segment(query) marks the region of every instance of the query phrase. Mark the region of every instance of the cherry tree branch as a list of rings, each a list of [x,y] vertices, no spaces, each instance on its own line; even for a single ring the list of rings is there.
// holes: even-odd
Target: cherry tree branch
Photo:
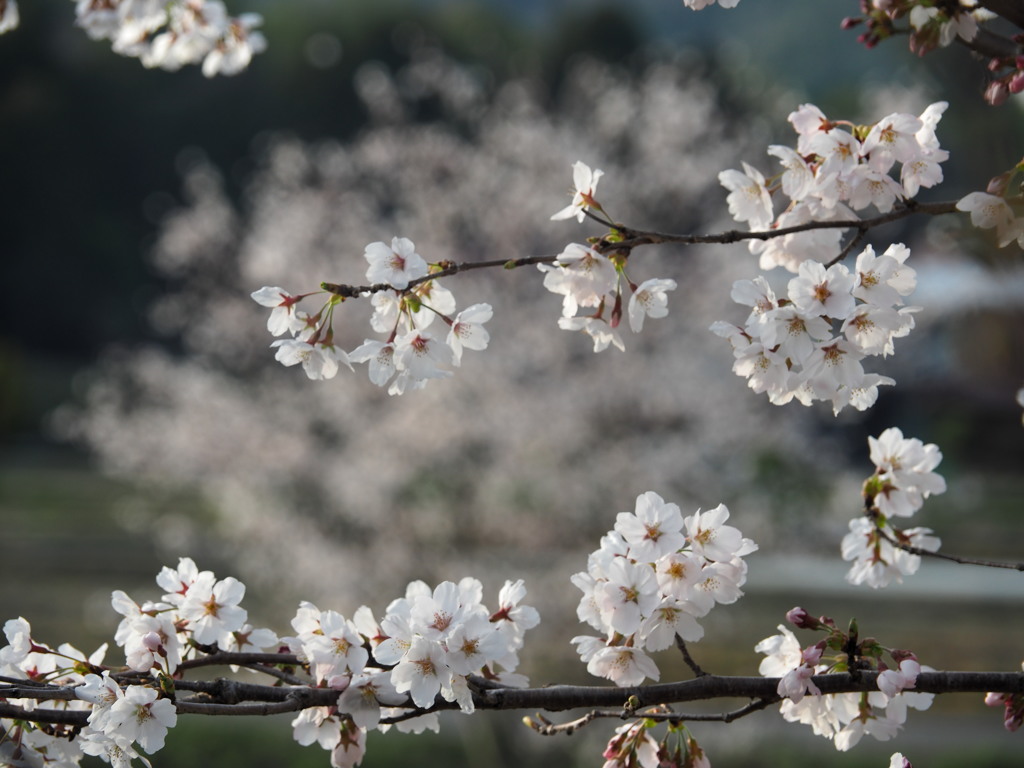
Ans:
[[[473,692],[476,709],[500,710],[537,709],[554,712],[575,709],[617,708],[619,718],[625,710],[627,718],[643,707],[726,698],[750,699],[751,703],[733,712],[710,715],[673,715],[667,719],[699,719],[729,722],[778,701],[779,678],[708,675],[691,680],[631,687],[557,685],[539,688],[488,687]],[[288,687],[244,683],[228,680],[209,681],[175,681],[176,691],[196,692],[198,697],[174,700],[178,713],[214,716],[266,715],[300,711],[307,708],[335,706],[340,692],[333,689],[304,686]],[[1024,694],[1024,672],[945,672],[923,672],[917,677],[915,691],[931,693],[987,693]],[[34,722],[85,726],[89,712],[82,710],[28,709],[0,701],[0,717]],[[877,691],[877,671],[816,675],[811,679],[823,694]],[[74,688],[65,686],[7,686],[0,686],[0,699],[75,700]],[[440,710],[459,708],[457,704],[439,698],[431,708],[423,709],[411,708],[406,718]]]
[[[973,40],[968,41],[959,37],[955,38],[958,43],[980,55],[990,59],[1011,59],[1024,53],[1024,47],[1012,39],[994,33],[985,29],[979,29]]]
[[[1024,562],[1005,562],[959,556],[925,549],[901,542],[882,530],[882,535],[894,546],[911,554],[923,557],[928,557],[953,562],[960,564],[975,565],[986,567],[1014,570],[1024,572]]]
[[[892,211],[870,218],[853,220],[810,221],[802,224],[761,231],[731,230],[715,234],[677,234],[643,230],[616,224],[611,234],[603,236],[595,245],[595,250],[604,253],[618,252],[628,254],[632,249],[645,245],[670,244],[730,244],[746,240],[768,240],[783,236],[821,229],[854,229],[859,231],[853,242],[858,242],[871,229],[915,215],[944,215],[958,212],[955,201],[923,203],[911,199],[904,201]],[[496,268],[512,269],[523,266],[554,263],[558,256],[528,256],[515,259],[456,263],[451,261],[440,262],[439,269],[426,276],[410,281],[408,288],[436,279],[474,270]],[[364,297],[383,291],[396,290],[392,285],[385,283],[358,286],[338,283],[322,282],[321,289],[344,299]],[[839,257],[844,258],[853,247],[849,245]]]
[[[978,4],[982,7],[1000,16],[1020,28],[1024,28],[1024,4],[1018,0],[980,0]]]
[[[733,230],[713,235],[682,235],[635,230],[624,227],[620,229],[625,236],[624,240],[613,245],[619,249],[630,249],[641,245],[670,243],[681,244],[728,244],[750,239],[762,240],[819,229],[855,229],[861,232],[918,214],[933,215],[943,215],[957,212],[956,201],[921,203],[914,200],[907,200],[890,212],[866,219],[850,220],[811,221],[802,224],[762,231],[747,231]]]

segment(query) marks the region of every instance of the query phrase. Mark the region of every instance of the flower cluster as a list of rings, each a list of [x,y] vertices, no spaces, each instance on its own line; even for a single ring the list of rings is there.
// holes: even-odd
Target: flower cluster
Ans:
[[[119,54],[139,58],[144,66],[176,71],[184,66],[202,62],[202,71],[208,78],[218,74],[231,75],[239,73],[249,65],[253,55],[266,49],[266,41],[262,34],[253,29],[263,22],[259,14],[247,13],[237,17],[229,16],[223,2],[216,0],[76,0],[77,23],[93,39],[110,39],[114,51]]]
[[[461,365],[463,350],[484,350],[489,342],[489,334],[483,326],[493,315],[490,304],[475,304],[457,312],[454,296],[435,279],[426,279],[432,267],[415,251],[414,243],[406,238],[394,237],[391,244],[376,242],[366,246],[365,257],[369,265],[366,274],[376,289],[362,295],[372,296],[373,312],[370,322],[374,330],[388,335],[385,341],[367,339],[348,354],[334,344],[333,311],[344,299],[334,293],[313,317],[297,308],[297,304],[311,294],[292,295],[278,287],[264,287],[250,295],[256,302],[273,309],[266,325],[274,336],[290,333],[293,337],[274,342],[277,360],[287,366],[301,364],[309,379],[328,379],[334,377],[342,364],[352,370],[352,363],[368,362],[370,380],[393,395],[425,386],[428,380],[452,376],[451,368]],[[435,332],[432,327],[437,317],[447,326],[447,334]]]
[[[903,575],[915,574],[920,564],[920,556],[907,551],[905,547],[936,552],[941,541],[932,535],[931,529],[919,527],[902,530],[892,526],[892,517],[911,517],[922,505],[926,497],[946,491],[946,485],[942,476],[933,471],[941,461],[942,456],[936,444],[923,444],[918,438],[905,439],[898,428],[888,428],[877,438],[869,437],[870,456],[876,468],[875,473],[865,481],[863,493],[868,514],[850,521],[850,532],[842,539],[841,550],[843,559],[854,563],[846,577],[851,584],[865,583],[875,588],[884,587],[894,580],[901,583]]]
[[[368,730],[389,727],[380,718],[407,711],[409,698],[417,709],[429,709],[439,694],[445,701],[456,702],[464,713],[474,712],[472,675],[509,685],[526,685],[526,679],[514,672],[525,631],[540,623],[535,608],[519,604],[526,592],[523,581],[507,582],[499,594],[499,609],[491,614],[481,603],[482,585],[476,579],[464,578],[458,584],[445,581],[432,590],[423,581],[409,584],[405,597],[392,601],[379,625],[368,608],[360,607],[350,620],[335,611],[322,611],[310,603],[303,603],[292,623],[296,636],[283,639],[298,657],[307,661],[317,683],[341,691],[336,707],[321,707],[304,710],[293,720],[294,737],[303,746],[316,742],[332,752],[332,766],[351,766],[359,763],[365,749],[365,735]],[[435,713],[398,721],[399,729],[419,732],[426,728],[438,729]]]
[[[873,639],[858,641],[856,625],[847,633],[838,630],[833,620],[826,617],[815,619],[799,608],[795,608],[786,615],[797,627],[825,631],[827,638],[804,649],[788,627],[779,624],[779,633],[763,640],[754,649],[765,656],[758,669],[763,676],[780,678],[777,691],[784,699],[779,709],[785,720],[810,725],[816,734],[832,740],[837,750],[846,751],[856,745],[865,734],[883,741],[893,738],[905,720],[908,708],[923,710],[930,707],[934,695],[913,692],[919,672],[931,668],[921,666],[912,652],[884,649]],[[878,669],[878,692],[822,695],[811,677],[832,672],[849,672],[853,664],[859,669]],[[890,667],[881,659],[887,653],[893,662]]]
[[[658,680],[660,672],[647,652],[666,649],[678,641],[699,641],[705,632],[696,619],[705,616],[716,603],[731,604],[742,596],[741,586],[746,582],[747,566],[742,557],[757,550],[757,545],[732,526],[724,525],[730,514],[724,505],[683,518],[677,505],[665,502],[658,494],[649,491],[637,497],[634,513],[619,513],[613,530],[602,538],[600,548],[588,557],[588,571],[575,574],[571,581],[584,593],[576,610],[579,619],[602,633],[602,637],[576,636],[572,641],[590,673],[624,686],[638,685],[646,678]]]
[[[219,581],[212,572],[199,570],[191,558],[181,558],[177,568],[164,567],[155,580],[165,592],[160,601],[147,601],[139,605],[120,589],[112,594],[112,606],[123,618],[115,634],[115,642],[124,649],[128,667],[138,672],[149,673],[155,670],[166,675],[173,675],[183,660],[203,654],[201,648],[214,646],[226,651],[259,650],[276,646],[278,637],[268,629],[255,629],[247,623],[247,611],[239,606],[245,592],[245,586],[232,576]]]
[[[678,287],[674,279],[652,278],[637,284],[626,277],[626,257],[617,254],[610,258],[586,245],[571,243],[559,254],[551,265],[538,263],[538,268],[545,273],[544,286],[550,291],[563,296],[563,310],[558,326],[566,330],[582,331],[592,338],[595,352],[600,352],[612,345],[624,351],[625,346],[617,330],[624,313],[622,287],[624,281],[631,292],[626,311],[630,328],[635,333],[641,332],[646,317],[661,318],[668,315],[667,292]],[[595,197],[597,184],[603,173],[577,161],[573,167],[575,189],[570,205],[550,217],[557,220],[575,217],[582,222],[588,211],[605,212]],[[576,315],[581,307],[591,310],[588,314]]]
[[[970,42],[977,36],[979,22],[993,18],[995,14],[977,7],[977,0],[957,0],[939,4],[926,0],[862,0],[861,7],[866,16],[845,19],[842,26],[848,30],[864,22],[867,30],[857,39],[868,47],[873,47],[896,32],[895,22],[906,17],[910,27],[910,49],[920,56],[938,47],[946,47],[958,38]]]
[[[431,709],[438,695],[468,713],[473,712],[474,677],[505,686],[527,684],[515,671],[525,631],[540,623],[536,610],[521,603],[526,591],[522,581],[506,582],[498,597],[498,609],[492,613],[481,603],[482,585],[475,578],[443,583],[433,590],[420,581],[409,585],[403,598],[392,601],[379,625],[365,605],[350,618],[304,601],[291,623],[296,636],[279,639],[270,629],[253,629],[240,603],[245,586],[232,577],[218,581],[211,571],[200,571],[190,558],[181,558],[177,569],[163,568],[156,581],[165,592],[160,600],[136,604],[122,591],[114,591],[111,604],[123,617],[114,640],[124,648],[129,672],[113,674],[103,663],[106,645],[88,657],[66,643],[55,650],[32,640],[30,624],[20,617],[3,625],[8,644],[0,649],[0,675],[9,683],[21,680],[36,686],[48,684],[74,688],[76,698],[34,699],[6,698],[6,702],[27,710],[50,709],[87,713],[87,725],[74,733],[69,726],[35,728],[31,723],[0,719],[0,762],[4,762],[6,745],[56,768],[76,765],[84,754],[96,755],[121,768],[139,756],[136,746],[150,754],[160,749],[178,714],[169,697],[181,677],[186,659],[196,666],[220,652],[265,653],[252,669],[270,672],[277,659],[294,670],[297,658],[316,686],[338,692],[335,706],[304,708],[292,723],[295,739],[304,746],[316,742],[332,751],[332,766],[355,766],[363,756],[367,730],[390,727],[381,717],[398,716],[401,729],[437,728],[436,713],[416,717],[416,710]],[[275,676],[297,686],[303,683],[294,673]],[[151,676],[151,685],[136,683]]]
[[[759,231],[797,226],[819,221],[856,221],[856,212],[873,205],[880,213],[890,212],[897,203],[914,197],[921,187],[932,187],[943,180],[940,164],[948,158],[948,153],[940,147],[934,130],[948,103],[938,102],[928,106],[920,116],[894,112],[870,126],[856,126],[849,122],[829,120],[816,105],[804,104],[788,116],[798,135],[796,148],[780,145],[769,146],[768,153],[780,160],[784,170],[768,181],[758,170],[745,163],[743,172],[731,169],[721,172],[718,179],[730,192],[726,200],[733,217]],[[841,254],[841,230],[837,228],[809,229],[766,240],[750,240],[750,252],[760,254],[760,265],[763,271],[779,266],[796,273],[803,261],[813,258],[827,263]],[[790,199],[776,217],[772,196],[780,191]],[[900,163],[899,182],[890,175],[897,163]]]
[[[5,733],[0,762],[18,753],[24,761],[16,764],[45,764],[59,767],[77,765],[84,755],[97,755],[116,766],[124,767],[140,756],[135,747],[152,754],[162,748],[167,730],[176,724],[176,709],[156,688],[148,685],[127,685],[122,689],[101,666],[107,649],[106,644],[88,657],[66,642],[55,649],[32,640],[30,623],[22,618],[6,621],[4,629],[8,645],[0,649],[0,674],[6,681],[25,680],[34,685],[49,684],[74,688],[78,698],[66,700],[5,699],[8,703],[34,711],[47,710],[88,712],[88,724],[79,730],[63,725],[36,728],[25,722],[1,719],[0,726]]]
[[[868,245],[858,256],[853,274],[842,263],[826,267],[813,259],[800,262],[797,275],[788,282],[786,298],[778,298],[764,276],[735,282],[731,296],[736,302],[752,308],[742,328],[719,320],[710,329],[731,342],[735,357],[733,372],[745,377],[754,392],[766,392],[771,403],[781,405],[795,399],[806,406],[817,400],[830,400],[836,414],[848,405],[863,411],[875,403],[880,385],[893,385],[893,379],[864,371],[861,361],[868,356],[893,354],[894,339],[907,335],[914,326],[915,307],[901,305],[916,287],[916,272],[905,264],[910,252],[903,244],[893,244],[880,256]]]

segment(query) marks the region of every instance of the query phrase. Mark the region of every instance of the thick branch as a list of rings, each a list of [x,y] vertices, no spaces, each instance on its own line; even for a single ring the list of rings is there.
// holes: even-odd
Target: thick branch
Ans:
[[[751,703],[734,712],[702,717],[728,722],[777,701],[778,678],[706,675],[690,681],[621,688],[605,686],[577,686],[559,685],[532,689],[488,688],[474,693],[476,708],[496,710],[523,709],[562,711],[573,709],[613,708],[633,710],[657,705],[725,698],[750,699]],[[270,686],[219,680],[215,681],[177,681],[177,690],[197,692],[197,697],[176,700],[176,709],[183,714],[222,715],[265,715],[296,711],[317,706],[335,706],[339,691],[323,688]],[[916,691],[934,693],[1024,693],[1024,672],[922,672],[917,679]],[[83,727],[87,722],[88,712],[83,710],[39,709],[28,710],[0,701],[0,717],[44,723],[59,723]],[[878,672],[861,672],[855,675],[845,673],[814,676],[813,681],[824,694],[875,691]],[[11,692],[0,688],[0,697],[13,698],[12,693],[22,694],[19,698],[68,698],[47,695],[54,691],[69,691],[73,689],[53,686],[43,691],[28,687]],[[457,704],[439,699],[427,710],[410,710],[409,717],[437,710],[458,708]]]
[[[1024,4],[1019,0],[980,0],[979,5],[986,9],[995,13],[1020,28],[1024,29]]]
[[[778,678],[716,676],[709,675],[689,681],[625,688],[581,686],[557,686],[535,689],[495,689],[481,693],[478,707],[490,709],[543,709],[555,711],[589,707],[621,707],[626,700],[635,696],[641,707],[681,702],[727,698],[771,699],[777,696]],[[918,675],[916,691],[935,693],[971,692],[1024,693],[1024,673],[930,672]],[[877,689],[875,672],[862,672],[855,677],[845,673],[815,676],[813,681],[823,693],[839,693],[873,691]]]
[[[957,37],[957,42],[982,56],[991,59],[1012,59],[1024,52],[1024,47],[1012,40],[984,29],[979,29],[974,39],[970,41]]]

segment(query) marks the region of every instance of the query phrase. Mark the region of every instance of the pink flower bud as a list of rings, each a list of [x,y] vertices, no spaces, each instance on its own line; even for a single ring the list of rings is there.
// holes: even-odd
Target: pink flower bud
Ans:
[[[806,610],[800,607],[795,607],[786,613],[786,619],[795,626],[802,629],[816,629],[820,626],[820,622],[815,618],[808,614]]]
[[[802,663],[810,667],[814,667],[821,659],[823,652],[823,648],[821,643],[819,643],[804,649],[801,654]]]
[[[895,649],[890,653],[898,665],[907,659],[917,661],[917,656],[913,652],[906,650]]]
[[[328,687],[339,691],[343,691],[347,689],[351,682],[351,675],[334,675],[327,680]]]
[[[1012,176],[1012,172],[1007,172],[991,178],[986,187],[986,193],[1001,197],[1005,195],[1009,183]]]
[[[999,706],[1003,705],[1007,695],[1000,693],[990,692],[985,695],[984,702],[986,706]]]
[[[1010,80],[1008,87],[1011,93],[1017,94],[1024,90],[1024,71],[1018,70]]]
[[[159,634],[151,631],[145,634],[141,639],[141,643],[149,652],[158,652],[162,646],[162,640]]]
[[[1009,90],[1005,82],[998,80],[990,83],[986,88],[984,94],[984,99],[990,104],[994,106],[998,106],[1004,103],[1007,99],[1009,95]]]

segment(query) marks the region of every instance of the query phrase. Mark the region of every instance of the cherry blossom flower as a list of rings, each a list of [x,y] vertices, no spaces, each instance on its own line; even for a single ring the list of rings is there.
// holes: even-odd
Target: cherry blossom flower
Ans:
[[[338,710],[351,718],[358,727],[366,729],[377,728],[381,715],[381,706],[397,706],[408,700],[406,695],[395,690],[391,683],[391,672],[367,670],[362,673],[353,676],[351,681],[338,700]]]
[[[179,609],[180,616],[189,622],[189,628],[195,641],[202,644],[215,644],[221,641],[228,642],[227,637],[233,632],[242,628],[246,621],[247,613],[239,604],[245,593],[245,586],[234,577],[230,577],[217,581],[212,573],[204,571],[190,587]]]
[[[639,628],[639,635],[645,649],[652,651],[660,651],[672,646],[677,636],[688,642],[697,642],[704,637],[704,629],[695,619],[693,606],[668,595],[654,608]]]
[[[781,145],[770,145],[767,150],[768,154],[777,157],[785,168],[781,178],[782,191],[793,200],[801,200],[813,191],[815,183],[815,175],[802,156],[795,150],[790,147]]]
[[[645,317],[660,318],[667,316],[668,312],[667,303],[667,291],[676,289],[677,285],[676,281],[669,279],[653,278],[645,281],[636,288],[630,298],[628,306],[628,313],[630,328],[635,334],[642,331]]]
[[[121,741],[138,743],[146,752],[152,754],[163,747],[168,728],[172,727],[176,724],[177,716],[173,703],[167,699],[160,698],[157,690],[148,686],[130,685],[125,689],[123,697],[110,705],[108,717],[103,732]]]
[[[920,154],[920,146],[915,135],[924,127],[920,118],[904,113],[893,113],[879,120],[872,128],[863,142],[861,150],[872,168],[883,173],[887,172],[895,162],[905,163],[916,159]]]
[[[412,381],[423,382],[429,379],[450,377],[452,372],[441,367],[454,364],[454,354],[451,347],[434,338],[429,332],[414,330],[396,337],[394,348],[394,365],[399,372],[407,372]]]
[[[921,557],[897,548],[890,541],[896,538],[895,532],[887,525],[879,527],[874,520],[867,517],[858,517],[849,522],[849,531],[841,541],[841,554],[844,560],[854,561],[845,579],[852,584],[864,584],[877,589],[888,585],[893,582],[902,583],[902,576],[915,574],[920,565]],[[937,551],[941,541],[927,528],[918,527],[902,531],[899,538],[910,546],[929,551]]]
[[[573,166],[574,189],[572,202],[566,207],[551,216],[551,220],[562,220],[575,217],[579,223],[584,220],[588,208],[601,208],[596,202],[594,196],[598,182],[603,174],[602,170],[593,170],[588,166],[580,161],[576,161]]]
[[[365,340],[363,344],[352,351],[348,356],[350,361],[360,363],[365,362],[369,363],[368,369],[370,381],[377,385],[382,387],[394,377],[397,371],[395,360],[395,343],[388,343],[372,340]],[[388,394],[394,394],[390,389]]]
[[[924,499],[933,494],[943,493],[947,488],[943,477],[933,471],[942,460],[941,450],[934,444],[925,445],[917,438],[905,439],[898,428],[893,427],[886,430],[877,438],[869,437],[870,457],[883,484],[881,492],[875,496],[875,503],[884,515],[908,517],[921,507]]]
[[[614,630],[624,635],[632,634],[638,630],[643,620],[659,603],[657,583],[653,570],[647,565],[633,563],[624,558],[616,558],[608,568],[607,579],[595,593],[600,607],[603,621]]]
[[[849,205],[855,210],[860,210],[873,204],[880,213],[887,213],[891,211],[896,201],[903,198],[904,188],[884,171],[864,165],[859,165],[851,171],[847,178],[850,188],[848,199]]]
[[[0,669],[7,670],[12,670],[20,666],[32,651],[34,645],[31,638],[31,627],[29,622],[20,616],[19,618],[6,621],[4,625],[4,631],[8,644],[0,649]]]
[[[682,548],[685,542],[685,538],[682,532],[683,518],[677,505],[665,502],[663,498],[653,491],[649,491],[637,496],[634,513],[623,512],[617,515],[615,529],[629,545],[629,557],[644,562],[654,562],[663,556],[676,552]]]
[[[620,336],[616,330],[609,326],[607,322],[598,317],[577,316],[575,317],[560,317],[558,323],[559,327],[565,330],[581,331],[590,336],[593,341],[594,353],[603,351],[613,345],[621,351],[625,351],[625,346]]]
[[[798,135],[798,150],[801,155],[811,154],[808,142],[819,134],[831,130],[832,124],[818,107],[812,104],[804,104],[788,115],[788,120],[793,126]]]
[[[759,672],[762,676],[771,677],[781,677],[802,663],[802,650],[798,640],[790,629],[783,625],[778,625],[779,634],[766,638],[758,643],[754,648],[755,652],[765,654],[765,658],[760,661]]]
[[[729,517],[729,510],[723,503],[705,512],[698,511],[684,520],[687,537],[695,553],[713,561],[729,562],[735,557],[742,557],[757,550],[757,545],[749,539],[744,538],[737,528],[723,524]]]
[[[443,684],[447,683],[452,673],[445,660],[443,648],[438,644],[421,636],[415,636],[403,657],[391,672],[391,680],[397,692],[402,693],[408,692],[417,707],[426,708],[432,705]]]
[[[605,646],[596,651],[587,664],[588,672],[594,676],[606,678],[621,687],[640,685],[647,678],[657,681],[660,677],[660,673],[656,665],[648,655],[638,648],[623,646]]]
[[[538,269],[545,273],[544,285],[549,291],[563,295],[563,317],[572,317],[580,306],[587,307],[598,307],[614,289],[618,278],[617,271],[609,259],[591,248],[572,242],[559,254],[553,265],[538,264]]]
[[[855,303],[852,294],[854,279],[847,268],[839,263],[826,269],[822,264],[815,261],[805,261],[799,267],[798,276],[790,280],[788,286],[788,296],[800,311],[808,315],[820,315],[843,321],[852,311]]]
[[[916,679],[921,670],[921,666],[915,658],[908,658],[900,661],[898,669],[888,669],[881,672],[877,679],[878,689],[892,698],[905,689],[913,689],[916,685]]]
[[[164,566],[158,574],[156,578],[157,585],[164,589],[163,601],[179,607],[193,583],[199,578],[200,572],[192,558],[182,557],[179,561],[178,568],[174,569]]]
[[[540,616],[536,609],[531,606],[519,604],[526,594],[526,588],[522,579],[506,582],[499,592],[499,609],[491,615],[490,620],[501,634],[509,636],[507,641],[510,646],[520,647],[525,631],[536,627],[540,621]]]
[[[691,551],[674,553],[661,558],[656,562],[656,576],[661,594],[670,597],[674,597],[680,600],[688,600],[694,592],[695,586],[703,577],[702,572],[705,562],[704,558]],[[688,610],[698,616],[704,614],[695,612],[692,606]]]
[[[332,750],[330,760],[332,768],[354,768],[360,764],[365,754],[366,746],[366,736],[362,729],[356,726],[350,720],[346,719],[341,722],[340,738]]]
[[[734,302],[751,307],[751,312],[746,325],[761,324],[765,315],[779,307],[778,301],[774,291],[764,276],[760,275],[752,280],[738,280],[734,282],[730,295]],[[751,332],[751,327],[747,327],[748,332],[755,336],[760,334]]]
[[[267,328],[275,337],[286,333],[296,334],[306,328],[306,318],[304,314],[297,311],[295,306],[304,296],[293,296],[279,287],[265,286],[251,294],[252,299],[261,305],[273,308],[267,323]]]
[[[382,242],[374,242],[366,246],[364,254],[369,266],[366,272],[367,279],[373,283],[385,283],[399,290],[407,288],[410,282],[428,275],[428,265],[420,255],[416,253],[414,243],[407,238],[394,237],[390,246]]]
[[[363,646],[363,640],[353,623],[335,611],[324,611],[319,618],[319,633],[311,636],[302,644],[303,654],[311,664],[315,679],[319,682],[325,681],[336,675],[346,674],[350,676],[362,672],[368,660],[368,652]]]
[[[272,342],[271,347],[278,348],[274,358],[286,366],[301,365],[309,380],[321,380],[334,378],[342,364],[352,370],[348,355],[343,351],[332,344],[311,342],[297,339],[284,339]]]
[[[202,69],[204,76],[209,78],[218,74],[235,75],[247,68],[253,56],[266,50],[267,44],[263,35],[253,29],[262,23],[262,16],[254,13],[246,13],[230,21],[223,35],[203,60]]]
[[[749,222],[751,229],[758,231],[768,229],[774,219],[774,213],[770,195],[765,185],[765,178],[758,170],[743,162],[743,172],[731,169],[719,173],[719,182],[730,191],[727,200],[729,211],[736,220]]]
[[[958,210],[969,213],[973,225],[982,229],[995,228],[999,246],[1003,247],[1020,235],[1016,222],[1013,210],[1008,203],[1005,198],[985,192],[973,192],[960,199],[956,206]]]
[[[489,342],[489,335],[483,324],[491,319],[493,315],[491,305],[484,303],[478,303],[470,306],[458,313],[452,322],[446,342],[452,350],[454,364],[457,366],[461,364],[462,349],[485,350]]]
[[[301,711],[291,724],[293,729],[293,737],[297,743],[303,746],[308,746],[317,742],[323,749],[330,750],[334,748],[341,738],[340,721],[328,707],[311,707]]]
[[[916,287],[916,272],[905,263],[910,251],[903,244],[892,244],[882,255],[877,255],[869,244],[857,257],[855,271],[857,283],[852,292],[853,296],[867,303],[882,307],[902,304],[902,298],[910,295]]]

